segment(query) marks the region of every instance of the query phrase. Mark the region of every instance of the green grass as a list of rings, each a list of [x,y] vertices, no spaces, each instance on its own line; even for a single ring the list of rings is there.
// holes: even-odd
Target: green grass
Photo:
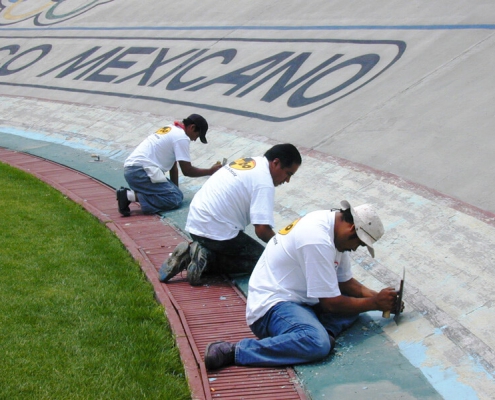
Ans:
[[[162,307],[155,301],[152,287],[117,237],[94,217],[59,192],[30,175],[0,163],[0,399],[189,399],[190,394],[176,345]]]

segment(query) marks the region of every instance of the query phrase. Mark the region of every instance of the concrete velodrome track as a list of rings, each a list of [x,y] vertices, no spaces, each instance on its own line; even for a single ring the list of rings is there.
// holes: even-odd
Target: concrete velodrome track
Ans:
[[[276,229],[311,210],[337,207],[344,198],[355,204],[370,202],[378,207],[387,232],[376,246],[376,260],[361,251],[353,255],[355,276],[371,287],[396,286],[406,268],[405,312],[398,326],[378,313],[368,313],[372,324],[408,366],[401,366],[410,376],[418,372],[427,389],[405,398],[495,399],[495,278],[495,198],[492,185],[495,168],[495,140],[493,136],[495,93],[495,3],[487,1],[392,1],[374,2],[317,0],[228,2],[219,0],[146,2],[102,0],[19,1],[0,0],[0,145],[40,154],[53,145],[68,149],[66,162],[91,171],[94,153],[102,159],[99,171],[113,187],[125,183],[119,171],[125,157],[146,135],[163,125],[197,111],[210,121],[209,144],[192,143],[194,165],[207,166],[223,158],[259,155],[274,143],[292,142],[302,151],[304,163],[291,182],[276,191]],[[366,356],[359,352],[360,341],[346,348],[339,360],[297,368],[313,398],[335,395],[345,398],[384,398],[394,384],[380,345],[368,345]],[[188,203],[204,180],[180,178],[187,200],[181,210],[165,215],[183,228]],[[371,358],[366,365],[384,376],[368,383],[356,355]],[[346,371],[348,384],[330,385],[328,379]],[[63,152],[42,156],[61,157]]]

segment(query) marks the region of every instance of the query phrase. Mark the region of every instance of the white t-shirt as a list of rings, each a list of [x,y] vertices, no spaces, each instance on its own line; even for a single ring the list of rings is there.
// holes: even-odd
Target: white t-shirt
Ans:
[[[183,129],[174,125],[170,125],[160,129],[143,140],[133,152],[129,156],[125,161],[124,166],[157,167],[165,173],[171,169],[176,161],[191,161],[190,154],[190,139],[185,133]]]
[[[219,170],[207,180],[200,190],[195,195],[190,206],[185,230],[193,234],[215,240],[227,240],[235,237],[251,223],[274,226],[273,213],[275,187],[269,169],[269,161],[264,157],[253,157],[240,159],[230,163]]]
[[[308,214],[277,233],[268,243],[250,278],[246,312],[247,322],[249,326],[261,317],[278,302],[289,301],[301,304],[313,305],[318,303],[320,298],[331,298],[341,295],[338,283],[347,281],[352,278],[352,274],[349,253],[337,251],[334,244],[335,211],[319,210]]]

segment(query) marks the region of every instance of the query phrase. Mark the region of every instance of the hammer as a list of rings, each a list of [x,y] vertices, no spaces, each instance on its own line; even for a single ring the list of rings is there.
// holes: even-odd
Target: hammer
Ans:
[[[403,269],[403,277],[401,281],[400,282],[400,288],[398,294],[396,305],[394,312],[395,313],[394,320],[398,326],[399,315],[400,317],[402,306],[402,302],[404,286],[405,276],[405,266]],[[381,314],[383,318],[390,318],[391,311],[385,311]]]

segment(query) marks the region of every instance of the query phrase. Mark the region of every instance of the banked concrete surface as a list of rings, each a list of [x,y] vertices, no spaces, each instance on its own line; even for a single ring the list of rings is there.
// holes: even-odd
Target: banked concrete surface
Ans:
[[[445,398],[488,398],[492,395],[493,345],[489,322],[490,309],[482,293],[471,289],[479,279],[484,279],[486,288],[493,282],[490,269],[477,268],[478,277],[465,272],[477,267],[469,260],[476,257],[476,248],[468,246],[479,239],[480,229],[488,237],[493,237],[493,223],[485,215],[427,189],[370,169],[302,147],[303,165],[290,183],[276,190],[276,228],[281,228],[298,216],[317,209],[338,206],[339,199],[353,199],[356,203],[367,201],[377,205],[385,225],[386,233],[377,246],[377,256],[373,261],[364,250],[353,254],[355,276],[366,284],[377,289],[387,285],[396,286],[405,267],[407,275],[405,299],[406,311],[397,327],[392,320],[381,319],[381,313],[369,313],[371,326],[392,342],[413,367],[419,369],[435,389]],[[0,145],[57,159],[94,175],[116,187],[123,182],[119,169],[123,159],[134,146],[117,145],[112,141],[91,140],[91,135],[101,135],[92,123],[75,135],[64,129],[72,126],[73,117],[90,113],[98,120],[112,126],[125,119],[132,125],[132,118],[136,124],[161,126],[173,120],[161,117],[109,109],[98,109],[77,105],[21,99],[3,98],[4,114],[8,116],[8,110],[28,109],[15,129],[1,126]],[[234,159],[243,155],[260,154],[272,145],[271,139],[211,127],[208,146],[195,143],[191,146],[197,165],[206,166],[223,157]],[[333,374],[332,364],[300,367],[301,375],[320,393],[334,393],[324,374]],[[186,194],[185,204],[180,209],[164,215],[183,229],[189,202],[204,180],[181,178],[181,186]],[[26,130],[31,118],[37,120],[37,114],[45,114],[50,107],[58,110],[57,118],[37,131]],[[377,352],[375,362],[380,366],[382,350],[378,345],[371,345],[367,352]],[[485,249],[486,262],[493,260],[491,242]],[[58,149],[65,147],[78,150],[75,157],[70,150],[65,154]],[[373,388],[373,383],[362,384],[358,381],[358,387]],[[57,155],[49,144],[58,144],[57,150]],[[456,263],[452,262],[452,252],[456,253]],[[360,341],[350,346],[363,347]],[[8,123],[15,126],[13,116]],[[344,357],[349,346],[344,345]],[[384,377],[391,373],[384,370]]]
[[[203,167],[222,159],[261,154],[274,143],[289,141],[297,145],[303,155],[303,165],[290,183],[276,190],[276,229],[314,209],[337,207],[343,198],[355,204],[369,202],[376,205],[387,229],[374,260],[361,251],[353,255],[355,276],[371,287],[395,286],[406,267],[406,311],[399,326],[371,312],[371,318],[444,399],[490,399],[495,397],[494,311],[495,199],[492,193],[494,141],[491,134],[493,97],[492,53],[494,5],[488,2],[469,3],[440,1],[433,5],[424,2],[368,4],[318,1],[268,4],[255,1],[240,7],[234,3],[220,4],[216,1],[171,3],[159,10],[150,3],[100,1],[47,3],[2,1],[0,16],[0,129],[4,140],[36,139],[79,149],[87,154],[86,166],[92,166],[94,153],[110,165],[119,165],[142,138],[160,126],[193,112],[200,112],[210,121],[209,145],[192,144],[194,163]],[[187,197],[184,207],[169,215],[182,228],[190,198],[205,180],[180,178]],[[332,393],[323,387],[318,394]]]

